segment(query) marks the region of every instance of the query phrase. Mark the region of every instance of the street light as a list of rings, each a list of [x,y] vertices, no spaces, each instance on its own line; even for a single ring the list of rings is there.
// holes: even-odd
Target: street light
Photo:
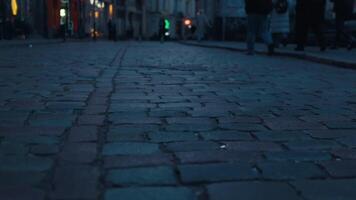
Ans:
[[[93,7],[93,12],[92,10],[93,17],[93,21],[94,19],[93,24],[93,39],[95,42],[97,38],[96,33],[96,21],[97,15],[96,11],[95,7],[96,9],[96,4],[97,0],[92,0],[90,1]]]
[[[62,8],[61,10],[60,8],[60,16],[62,17],[66,17],[66,10]]]
[[[17,16],[18,12],[18,7],[17,0],[11,0],[11,8],[13,16]]]

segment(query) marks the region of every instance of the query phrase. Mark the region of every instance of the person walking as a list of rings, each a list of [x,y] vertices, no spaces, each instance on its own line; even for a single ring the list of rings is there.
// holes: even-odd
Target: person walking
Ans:
[[[163,43],[164,43],[165,39],[166,35],[165,37],[166,32],[165,21],[165,19],[163,15],[161,15],[159,22],[159,32],[160,42]]]
[[[274,47],[271,34],[269,30],[268,21],[268,17],[271,12],[273,8],[273,4],[272,0],[245,0],[245,10],[247,14],[247,45],[248,55],[253,55],[254,51],[255,41],[257,36],[261,36],[264,42],[268,47],[268,54],[270,55],[274,53]]]
[[[207,26],[211,27],[211,23],[210,23],[208,18],[205,14],[204,10],[199,10],[197,14],[197,25],[196,30],[197,38],[198,42],[202,41],[204,39],[206,32],[206,28]]]
[[[317,37],[318,43],[321,51],[326,51],[325,37],[324,39],[323,29],[325,17],[326,0],[297,0],[296,7],[296,37],[297,47],[294,49],[297,51],[304,51],[305,46],[308,38],[308,33],[310,29],[314,32]]]
[[[345,30],[345,21],[346,21],[352,18],[354,5],[355,4],[355,0],[330,0],[334,3],[333,10],[334,8],[335,17],[335,21],[336,35],[334,43],[332,48],[336,49],[341,42],[341,36],[344,36],[347,41],[347,47],[350,51],[353,47],[353,43],[355,42],[353,36]]]
[[[113,40],[113,34],[112,36],[113,30],[113,24],[111,19],[110,19],[107,24],[108,32],[108,40]]]
[[[271,16],[271,24],[270,26],[273,39],[275,47],[279,47],[280,43],[283,43],[284,46],[286,46],[288,42],[288,38],[290,31],[290,11],[292,7],[292,3],[291,0],[273,0],[274,9],[273,10]]]

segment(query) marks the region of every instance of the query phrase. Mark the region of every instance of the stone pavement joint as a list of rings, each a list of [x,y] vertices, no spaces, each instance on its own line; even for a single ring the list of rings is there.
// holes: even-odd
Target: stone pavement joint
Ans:
[[[283,57],[249,56],[219,49],[202,48],[171,43],[160,44],[153,42],[98,42],[62,43],[47,45],[34,45],[33,49],[17,46],[0,49],[0,200],[65,200],[69,199],[132,200],[167,200],[259,200],[270,199],[277,200],[336,199],[355,200],[356,122],[356,71],[324,66],[317,63]]]

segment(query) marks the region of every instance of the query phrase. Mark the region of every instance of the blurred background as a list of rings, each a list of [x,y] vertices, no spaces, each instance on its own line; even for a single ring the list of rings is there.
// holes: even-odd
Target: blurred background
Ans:
[[[163,16],[168,23],[169,39],[173,40],[188,39],[194,39],[194,33],[196,21],[196,16],[199,10],[203,10],[206,16],[212,25],[206,32],[205,38],[211,40],[240,40],[244,38],[245,33],[246,15],[244,9],[244,0],[0,0],[0,39],[23,39],[31,37],[56,38],[62,37],[79,38],[86,38],[91,37],[95,38],[108,37],[110,33],[116,39],[136,39],[153,40],[159,38],[160,20]],[[327,33],[333,34],[333,23],[334,15],[332,9],[332,4],[329,0],[325,14],[327,19],[326,28]],[[356,25],[355,20],[351,20],[346,24],[352,29],[356,29]],[[294,24],[294,13],[291,11],[291,30],[293,30]]]

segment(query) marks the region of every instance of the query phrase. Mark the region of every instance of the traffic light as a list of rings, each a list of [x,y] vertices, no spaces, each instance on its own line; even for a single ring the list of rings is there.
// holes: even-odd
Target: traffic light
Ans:
[[[169,32],[171,25],[170,21],[167,19],[165,19],[164,22],[165,36],[169,36],[171,34]]]
[[[165,28],[167,30],[169,30],[171,25],[170,21],[167,19],[164,20]]]

